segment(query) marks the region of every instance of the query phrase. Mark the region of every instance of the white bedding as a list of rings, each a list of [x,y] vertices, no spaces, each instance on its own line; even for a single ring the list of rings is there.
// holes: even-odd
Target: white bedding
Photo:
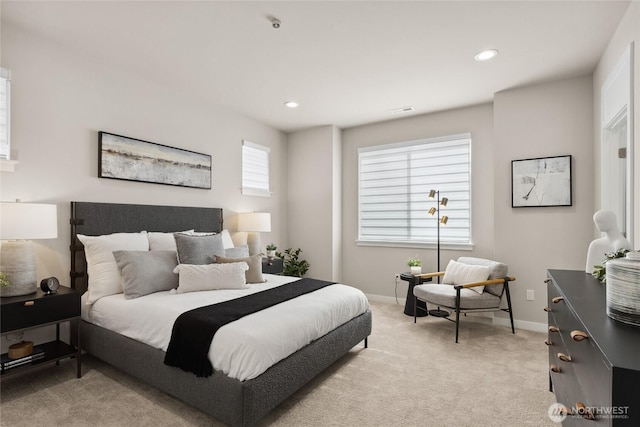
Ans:
[[[257,377],[271,366],[318,338],[366,311],[369,306],[365,295],[358,289],[340,284],[328,286],[319,290],[244,317],[220,328],[214,337],[208,354],[213,368],[241,381]],[[158,292],[138,298],[126,300],[122,293],[101,298],[92,305],[83,304],[82,318],[89,322],[165,351],[169,343],[174,322],[181,313],[195,308],[220,302],[268,289],[298,279],[290,277],[265,274],[266,283],[250,285],[250,289],[216,290],[178,294],[173,291]]]

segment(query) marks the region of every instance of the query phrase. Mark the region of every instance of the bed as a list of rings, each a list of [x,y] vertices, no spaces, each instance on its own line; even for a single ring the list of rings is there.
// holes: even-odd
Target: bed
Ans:
[[[244,377],[214,369],[212,376],[200,377],[164,363],[166,352],[161,349],[99,325],[87,314],[80,322],[82,350],[232,426],[254,425],[269,412],[321,372],[360,343],[367,345],[367,338],[371,332],[371,313],[368,307],[363,312],[343,323],[257,374],[248,374]],[[184,230],[219,233],[223,230],[222,209],[216,208],[161,206],[81,202],[71,202],[71,287],[85,294],[88,288],[87,264],[84,247],[78,236],[100,236],[115,233],[137,233],[143,230],[168,233]],[[289,279],[272,277],[270,282],[284,282]],[[105,302],[118,299],[117,295],[100,300]],[[237,327],[234,322],[224,327]],[[152,294],[160,301],[161,295]],[[155,304],[148,300],[146,306]]]

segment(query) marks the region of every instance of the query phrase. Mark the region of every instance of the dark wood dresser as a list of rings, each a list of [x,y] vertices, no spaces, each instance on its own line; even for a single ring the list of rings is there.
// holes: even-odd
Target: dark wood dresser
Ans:
[[[640,426],[640,328],[615,321],[607,316],[605,286],[588,273],[570,270],[548,270],[548,305],[545,309],[548,313],[549,330],[547,344],[549,352],[549,386],[555,393],[557,402],[565,406],[571,413],[563,421],[563,426]]]

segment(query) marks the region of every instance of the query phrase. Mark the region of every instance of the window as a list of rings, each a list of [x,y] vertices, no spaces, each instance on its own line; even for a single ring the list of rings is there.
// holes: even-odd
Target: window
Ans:
[[[249,195],[270,197],[269,170],[269,160],[270,148],[252,143],[248,141],[243,141],[242,150],[242,194]]]
[[[10,74],[9,70],[0,67],[0,159],[10,159]]]
[[[441,197],[449,198],[446,207],[441,207],[440,214],[448,216],[448,223],[440,228],[440,242],[446,244],[471,245],[470,151],[471,137],[469,133],[400,143],[360,148],[358,153],[359,169],[359,235],[358,240],[360,244],[401,245],[422,245],[436,242],[438,222],[435,216],[429,215],[428,210],[438,204],[428,197],[430,190],[438,190]]]

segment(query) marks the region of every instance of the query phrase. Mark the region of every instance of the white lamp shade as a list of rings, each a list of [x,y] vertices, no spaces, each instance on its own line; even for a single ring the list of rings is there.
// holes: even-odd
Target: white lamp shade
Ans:
[[[57,205],[14,202],[1,202],[0,207],[0,240],[24,240],[57,238]]]
[[[271,218],[270,213],[240,213],[238,219],[238,231],[243,232],[271,232]]]

